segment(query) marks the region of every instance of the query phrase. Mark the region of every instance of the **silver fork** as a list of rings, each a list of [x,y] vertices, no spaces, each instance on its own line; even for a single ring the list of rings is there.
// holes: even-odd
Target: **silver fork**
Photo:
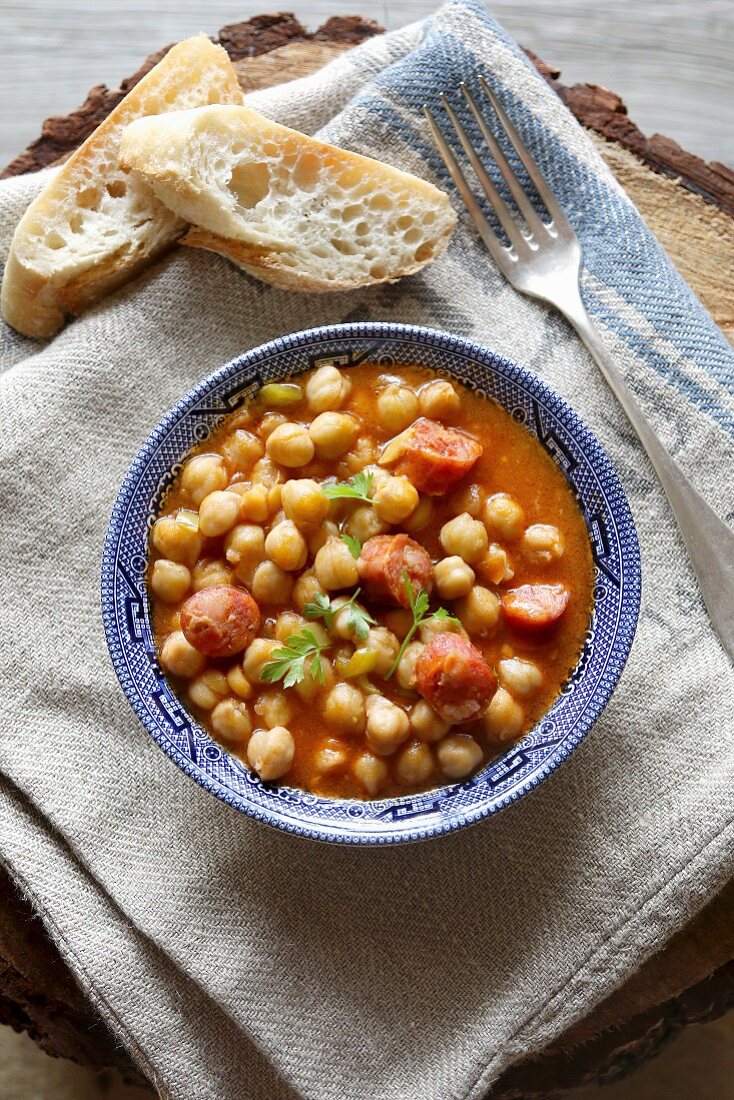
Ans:
[[[434,142],[492,258],[511,285],[521,293],[549,302],[567,318],[587,347],[644,446],[668,498],[693,566],[709,616],[730,659],[734,662],[734,534],[694,488],[666,450],[642,412],[588,314],[581,297],[579,279],[583,255],[578,238],[507,113],[483,77],[479,78],[481,86],[552,220],[541,218],[490,130],[472,94],[463,82],[460,87],[489,151],[495,161],[526,224],[523,228],[485,171],[477,151],[445,95],[440,100],[492,209],[510,242],[506,246],[495,233],[471,189],[461,167],[428,106],[424,108]]]

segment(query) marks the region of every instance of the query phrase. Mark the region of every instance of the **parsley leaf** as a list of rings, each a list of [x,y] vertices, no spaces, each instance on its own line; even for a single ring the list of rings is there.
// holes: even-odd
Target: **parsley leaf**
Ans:
[[[317,593],[312,601],[306,603],[303,609],[304,616],[310,620],[323,619],[328,630],[332,630],[334,617],[337,609],[332,608],[330,597],[324,593]]]
[[[347,629],[354,633],[358,640],[363,641],[368,637],[370,626],[376,626],[377,622],[365,609],[355,605],[362,589],[357,589],[348,601],[335,606],[328,595],[319,593],[315,596],[314,601],[306,604],[303,610],[305,617],[312,620],[319,618],[323,618],[328,630],[332,629],[335,616],[344,609],[349,609],[349,615],[347,619]]]
[[[357,606],[355,602],[360,591],[359,588],[349,602],[350,612],[347,622],[348,629],[354,633],[358,640],[362,641],[366,640],[369,634],[370,626],[376,626],[377,622],[365,609]]]
[[[306,662],[309,662],[308,671],[312,678],[324,685],[324,674],[320,654],[331,646],[319,644],[312,631],[305,628],[298,633],[289,636],[284,644],[273,651],[271,658],[263,667],[260,675],[263,682],[272,683],[282,679],[284,688],[292,687],[304,680],[306,673]]]
[[[416,592],[406,569],[402,569],[402,576],[403,584],[409,601],[409,605],[413,618],[413,623],[402,642],[394,662],[385,677],[386,681],[393,676],[406,649],[420,626],[432,620],[451,622],[461,627],[461,622],[442,607],[431,615],[427,615],[429,607],[429,596],[425,589],[421,588]]]
[[[354,558],[357,559],[360,557],[362,546],[362,544],[359,539],[344,532],[341,536],[342,541],[346,544]]]
[[[343,499],[350,499],[361,500],[367,503],[371,503],[370,493],[372,486],[374,475],[360,471],[347,481],[324,486],[322,491],[328,500]]]

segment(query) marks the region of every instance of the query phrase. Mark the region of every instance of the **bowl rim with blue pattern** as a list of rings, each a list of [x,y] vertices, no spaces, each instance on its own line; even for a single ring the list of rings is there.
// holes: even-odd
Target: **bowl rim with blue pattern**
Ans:
[[[302,837],[358,845],[394,844],[442,835],[494,814],[538,786],[582,741],[606,705],[622,671],[634,637],[640,602],[641,574],[638,542],[630,509],[615,470],[600,443],[568,403],[528,370],[465,338],[422,327],[384,322],[334,324],[280,337],[240,355],[193,387],[162,419],[134,458],[115,500],[103,548],[101,583],[102,616],[112,663],[129,702],[154,741],[190,777],[231,806],[260,821]],[[382,367],[413,362],[450,376],[498,401],[539,439],[569,481],[586,521],[596,567],[592,617],[578,664],[553,705],[529,732],[468,780],[416,794],[371,801],[326,798],[284,785],[265,783],[209,736],[169,686],[156,658],[145,581],[149,534],[162,500],[188,451],[268,382],[299,373],[328,361],[344,368],[366,361]]]

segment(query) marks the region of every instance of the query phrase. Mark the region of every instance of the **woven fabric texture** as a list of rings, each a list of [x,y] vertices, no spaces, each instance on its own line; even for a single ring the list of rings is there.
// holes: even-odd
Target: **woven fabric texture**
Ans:
[[[508,1064],[544,1046],[620,983],[706,902],[734,870],[733,825],[732,670],[710,628],[671,513],[641,448],[574,332],[555,313],[514,293],[496,271],[462,210],[449,252],[420,276],[358,293],[315,296],[286,293],[259,284],[209,253],[178,249],[42,346],[2,328],[1,418],[3,704],[0,710],[0,857],[36,907],[84,989],[165,1097],[202,1100],[354,1100],[480,1098]],[[294,839],[243,818],[192,783],[158,750],[134,718],[114,679],[101,628],[98,589],[101,545],[115,492],[136,449],[160,417],[195,381],[241,351],[277,335],[322,323],[379,318],[426,324],[475,338],[536,371],[578,409],[611,454],[629,497],[643,550],[643,610],[629,663],[606,713],[576,753],[536,791],[488,822],[435,842],[386,850],[345,849]],[[678,276],[571,116],[481,6],[451,1],[426,23],[366,43],[314,76],[249,98],[265,114],[449,185],[422,121],[421,103],[485,72],[511,112],[579,233],[585,251],[584,297],[635,393],[675,458],[723,517],[730,513],[734,444],[734,355]],[[4,259],[15,222],[41,182],[39,178],[8,181],[0,187],[0,250]]]

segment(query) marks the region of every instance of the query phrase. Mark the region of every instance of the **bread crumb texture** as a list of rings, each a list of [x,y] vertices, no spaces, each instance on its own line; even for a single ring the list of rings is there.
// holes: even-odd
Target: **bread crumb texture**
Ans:
[[[211,106],[133,122],[122,137],[121,162],[148,183],[172,212],[195,226],[181,243],[218,251],[264,281],[288,288],[314,291],[341,290],[394,279],[419,270],[444,250],[457,221],[447,195],[426,181],[375,160],[331,146],[277,124],[244,106]]]
[[[119,141],[126,126],[139,117],[215,103],[242,103],[242,96],[233,67],[225,51],[202,34],[175,45],[129,93],[58,172],[30,205],[16,228],[2,285],[2,313],[7,322],[26,335],[48,337],[58,330],[67,315],[75,313],[133,275],[179,237],[186,224],[158,199],[142,176],[134,176],[118,162]]]

